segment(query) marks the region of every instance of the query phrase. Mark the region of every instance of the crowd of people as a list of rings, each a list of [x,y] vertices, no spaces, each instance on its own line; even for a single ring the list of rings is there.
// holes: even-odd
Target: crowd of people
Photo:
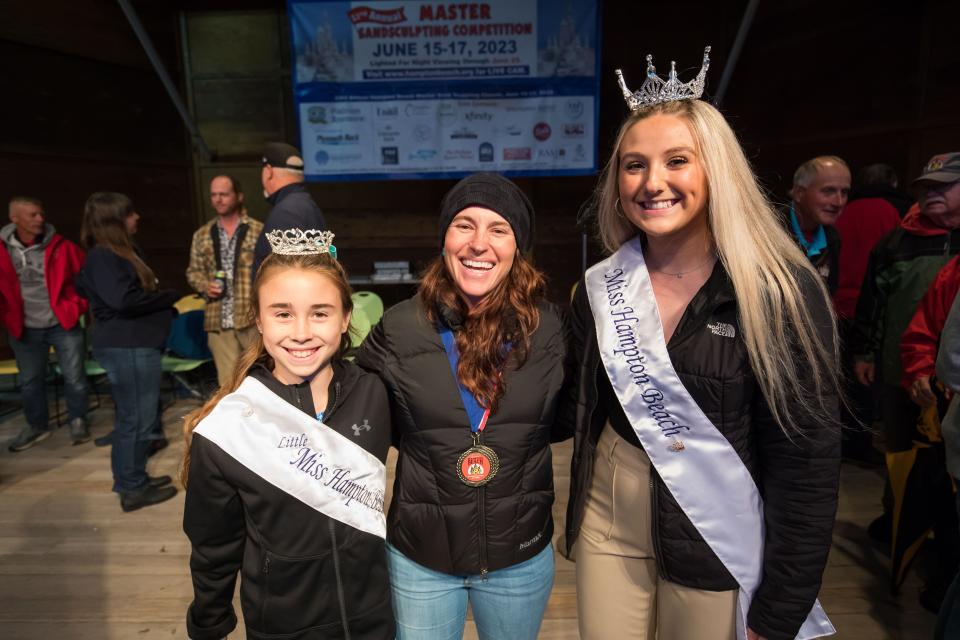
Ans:
[[[194,597],[186,621],[194,640],[223,638],[238,625],[232,599],[238,577],[247,637],[428,639],[461,637],[469,606],[481,638],[536,639],[554,580],[554,485],[551,443],[573,438],[569,502],[558,551],[575,561],[581,638],[774,639],[822,637],[836,631],[817,600],[837,511],[841,456],[888,467],[888,482],[870,534],[891,548],[893,589],[931,529],[939,573],[928,577],[922,603],[940,614],[941,633],[960,625],[956,577],[960,546],[953,478],[960,477],[960,310],[960,233],[960,153],[938,154],[926,164],[907,195],[887,165],[867,166],[854,179],[847,163],[836,155],[820,155],[798,166],[784,207],[767,199],[725,117],[701,98],[708,58],[699,76],[679,91],[650,72],[639,92],[620,85],[629,108],[592,200],[599,239],[607,255],[583,274],[568,311],[545,300],[545,275],[532,262],[535,210],[521,188],[499,174],[477,173],[460,180],[439,203],[439,254],[426,265],[417,295],[389,309],[350,358],[352,294],[323,215],[303,185],[303,160],[290,144],[268,144],[262,159],[262,185],[273,208],[264,225],[248,215],[239,181],[225,174],[210,181],[210,200],[217,216],[194,233],[186,279],[205,300],[205,327],[220,389],[186,419],[184,530],[190,540]],[[9,225],[0,231],[0,309],[21,374],[27,425],[9,447],[21,452],[50,436],[43,383],[51,345],[64,372],[70,436],[76,445],[88,441],[84,314],[93,316],[88,346],[110,380],[116,411],[111,458],[115,487],[125,511],[159,503],[176,495],[170,476],[150,477],[145,468],[159,418],[160,358],[179,293],[161,287],[134,240],[138,215],[129,197],[104,191],[90,196],[84,211],[81,248],[55,233],[36,198],[12,199]],[[392,500],[384,514],[387,451],[399,451]]]

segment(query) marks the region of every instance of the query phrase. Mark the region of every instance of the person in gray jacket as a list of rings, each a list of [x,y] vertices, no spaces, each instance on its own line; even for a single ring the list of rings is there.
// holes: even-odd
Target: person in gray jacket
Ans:
[[[945,444],[948,471],[956,483],[960,483],[960,349],[960,294],[954,299],[941,336],[936,365],[936,373],[938,378],[953,394],[948,410],[941,423],[942,436]],[[960,576],[958,574],[943,600],[935,632],[935,639],[960,637]],[[958,494],[958,514],[960,514],[960,494]]]

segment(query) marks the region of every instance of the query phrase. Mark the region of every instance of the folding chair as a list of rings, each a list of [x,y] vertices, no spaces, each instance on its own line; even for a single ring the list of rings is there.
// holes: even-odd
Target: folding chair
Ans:
[[[204,314],[205,302],[199,295],[189,295],[178,300],[174,305],[180,313],[173,321],[167,343],[167,352],[162,359],[162,371],[169,376],[192,396],[199,399],[205,398],[207,394],[204,376],[200,373],[194,383],[188,379],[188,374],[196,371],[206,364],[212,362],[212,355],[207,346],[207,336],[204,327]]]

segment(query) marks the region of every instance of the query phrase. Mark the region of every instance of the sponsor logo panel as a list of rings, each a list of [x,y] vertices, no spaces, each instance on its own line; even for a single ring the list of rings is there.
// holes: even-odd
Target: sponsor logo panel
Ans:
[[[314,156],[316,163],[320,166],[325,166],[331,164],[357,164],[364,156],[359,152],[331,152],[321,149],[316,152]]]
[[[449,135],[450,139],[474,139],[478,138],[478,134],[471,130],[466,127],[460,127],[454,131]]]
[[[432,115],[433,112],[431,104],[421,104],[409,103],[404,106],[404,115],[407,117],[426,117]]]
[[[503,148],[503,161],[528,161],[532,159],[532,149],[529,147],[512,147],[512,148]]]
[[[435,159],[438,153],[437,149],[418,149],[408,154],[408,160],[415,161],[426,161]]]
[[[381,165],[395,165],[399,164],[399,156],[398,147],[394,146],[389,147],[381,147]]]
[[[556,148],[552,149],[537,149],[537,160],[556,160],[563,159],[566,155],[566,150],[563,148]]]
[[[572,98],[566,100],[564,104],[564,111],[569,119],[575,120],[581,117],[584,111],[584,105],[582,100]]]
[[[456,160],[461,161],[471,161],[475,159],[475,155],[472,150],[464,149],[446,149],[443,153],[443,159],[446,161]]]

